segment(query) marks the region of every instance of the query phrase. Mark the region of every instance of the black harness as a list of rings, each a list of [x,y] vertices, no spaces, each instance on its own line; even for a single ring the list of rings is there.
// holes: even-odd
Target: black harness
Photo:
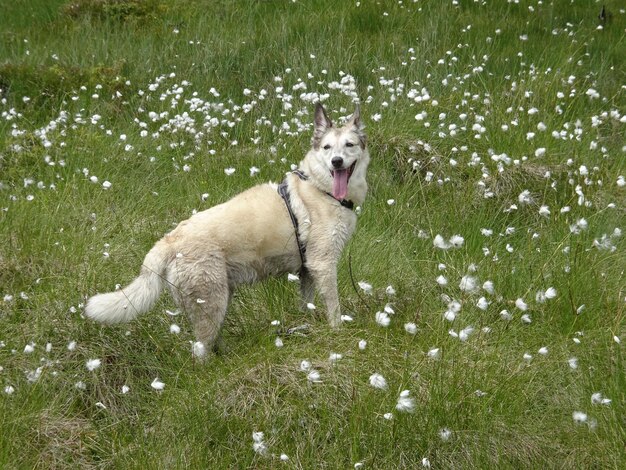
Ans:
[[[302,241],[300,237],[298,220],[291,206],[290,195],[288,189],[287,181],[285,178],[282,183],[278,185],[277,191],[284,201],[294,228],[297,243],[302,265],[300,271],[301,272],[305,270],[306,254],[306,246]],[[350,210],[354,209],[354,205],[353,201],[344,199],[340,200],[335,199],[331,193],[326,192],[324,193],[338,201],[340,205]],[[310,178],[300,170],[294,170],[292,173],[296,174],[301,180],[305,181]]]

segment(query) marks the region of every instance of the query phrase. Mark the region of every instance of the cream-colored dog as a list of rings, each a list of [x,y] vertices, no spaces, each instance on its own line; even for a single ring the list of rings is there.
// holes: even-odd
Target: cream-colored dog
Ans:
[[[271,183],[258,185],[238,195],[229,201],[194,215],[158,241],[145,257],[139,277],[126,287],[113,292],[95,295],[87,301],[85,316],[104,323],[116,323],[129,321],[152,307],[158,298],[164,286],[168,287],[177,304],[189,314],[196,338],[208,351],[215,346],[233,290],[238,284],[255,282],[271,275],[299,272],[303,305],[313,301],[315,287],[324,299],[330,326],[340,326],[341,318],[337,287],[337,265],[342,251],[354,230],[357,218],[351,207],[362,204],[367,191],[366,172],[370,160],[358,107],[349,121],[342,127],[334,127],[322,105],[317,104],[315,114],[312,147],[301,162],[298,170],[288,174],[281,186]]]

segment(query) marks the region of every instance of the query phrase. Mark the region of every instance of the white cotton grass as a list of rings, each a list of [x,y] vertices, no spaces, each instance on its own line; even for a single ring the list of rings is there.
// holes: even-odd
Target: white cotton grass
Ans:
[[[403,390],[400,395],[397,401],[396,408],[399,412],[411,413],[415,410],[415,402],[413,398],[409,396],[411,392],[408,390]]]
[[[416,324],[412,322],[407,322],[409,323],[405,323],[404,327],[405,331],[409,334],[414,335],[416,334],[418,330]]]
[[[464,275],[459,284],[459,288],[463,291],[471,293],[478,291],[478,281],[475,276],[468,275]]]
[[[369,378],[369,383],[373,388],[382,389],[386,389],[388,385],[386,380],[382,375],[378,373],[373,373]]]
[[[200,341],[196,341],[192,343],[192,357],[199,359],[203,358],[205,357],[207,353],[205,345],[201,342]]]
[[[388,327],[391,321],[390,317],[389,316],[386,312],[380,312],[380,311],[375,313],[375,320],[377,324],[383,327]]]
[[[268,451],[267,446],[264,441],[264,432],[252,432],[253,445],[253,449],[255,453],[262,455],[267,455]]]
[[[86,367],[89,371],[93,371],[100,367],[101,365],[101,360],[99,359],[90,359],[86,361]]]
[[[373,291],[373,289],[372,285],[364,281],[360,281],[359,280],[358,285],[364,292],[365,293],[371,295]]]
[[[157,377],[152,381],[151,386],[154,390],[159,391],[160,391],[164,390],[165,386],[165,383],[163,382]]]
[[[464,244],[464,238],[460,235],[454,235],[447,241],[438,233],[433,240],[433,246],[438,249],[447,250],[453,248],[457,248],[455,249],[461,248]]]

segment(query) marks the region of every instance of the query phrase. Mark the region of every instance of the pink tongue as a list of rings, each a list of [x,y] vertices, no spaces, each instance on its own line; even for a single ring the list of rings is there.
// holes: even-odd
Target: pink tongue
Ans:
[[[333,175],[333,190],[332,188],[333,196],[337,199],[343,199],[347,196],[348,174],[348,169],[342,169],[340,170],[334,170]]]

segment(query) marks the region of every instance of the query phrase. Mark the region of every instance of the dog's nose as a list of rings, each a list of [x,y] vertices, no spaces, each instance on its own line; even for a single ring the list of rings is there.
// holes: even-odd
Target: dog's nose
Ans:
[[[340,168],[343,164],[343,158],[339,157],[333,157],[331,160],[331,164],[332,164],[334,168]]]

